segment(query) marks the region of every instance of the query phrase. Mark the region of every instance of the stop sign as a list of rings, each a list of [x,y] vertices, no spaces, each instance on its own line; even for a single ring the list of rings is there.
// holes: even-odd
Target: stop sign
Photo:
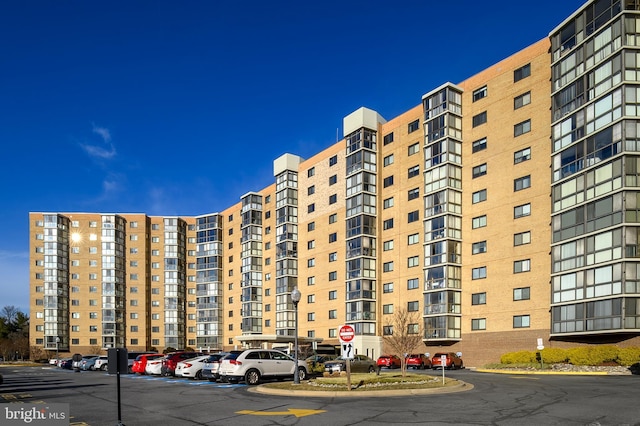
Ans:
[[[355,333],[353,327],[349,325],[344,325],[340,327],[339,332],[339,337],[341,342],[346,343],[350,342],[353,340]]]

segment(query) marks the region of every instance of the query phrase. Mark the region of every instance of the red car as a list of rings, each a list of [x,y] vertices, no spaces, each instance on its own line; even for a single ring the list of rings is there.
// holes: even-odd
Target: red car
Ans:
[[[159,358],[161,358],[165,355],[155,353],[153,354],[146,354],[138,355],[134,361],[132,368],[133,373],[141,374],[145,374],[145,370],[146,366],[148,360]]]
[[[412,367],[415,369],[420,369],[431,368],[431,361],[426,355],[422,354],[411,354],[406,357],[405,361],[407,368]]]
[[[199,352],[175,352],[166,355],[162,362],[161,373],[162,376],[175,376],[175,370],[178,362],[200,356],[205,354]]]
[[[400,368],[401,366],[401,360],[398,356],[394,355],[381,355],[377,360],[377,366],[379,367],[396,368]]]
[[[450,369],[459,369],[464,368],[463,362],[461,358],[455,353],[436,353],[432,358],[431,363],[433,369],[443,368]],[[442,358],[445,357],[445,361],[443,366]]]

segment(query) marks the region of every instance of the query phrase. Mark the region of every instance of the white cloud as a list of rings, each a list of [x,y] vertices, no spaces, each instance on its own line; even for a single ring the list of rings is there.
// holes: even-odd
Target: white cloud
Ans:
[[[94,124],[93,125],[93,132],[101,136],[104,142],[109,142],[111,141],[111,137],[110,132],[107,128],[99,127]]]
[[[104,144],[103,146],[97,145],[96,144],[80,143],[80,146],[90,157],[100,159],[111,159],[117,154],[115,147],[111,142],[111,136],[110,131],[106,128],[97,126],[93,124],[92,132],[100,136]]]

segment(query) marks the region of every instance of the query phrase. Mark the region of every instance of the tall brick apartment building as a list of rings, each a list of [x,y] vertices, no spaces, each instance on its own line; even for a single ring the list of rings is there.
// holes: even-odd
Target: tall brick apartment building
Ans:
[[[430,353],[443,349],[462,352],[467,366],[497,361],[502,353],[519,349],[534,350],[540,338],[547,347],[610,343],[622,346],[640,346],[640,190],[640,8],[635,1],[589,0],[544,39],[458,84],[446,83],[425,93],[418,105],[388,120],[377,112],[363,107],[343,118],[344,139],[307,160],[290,153],[273,160],[274,181],[261,190],[247,193],[224,211],[193,217],[160,217],[126,213],[30,213],[31,265],[30,269],[31,345],[73,354],[123,346],[133,350],[193,347],[216,349],[291,344],[295,330],[295,311],[290,296],[295,287],[303,293],[299,308],[299,333],[304,344],[337,343],[340,324],[353,325],[357,352],[376,357],[385,350],[382,335],[393,333],[392,318],[401,308],[415,313],[416,322],[408,325],[409,332],[421,334],[424,345],[415,349]]]

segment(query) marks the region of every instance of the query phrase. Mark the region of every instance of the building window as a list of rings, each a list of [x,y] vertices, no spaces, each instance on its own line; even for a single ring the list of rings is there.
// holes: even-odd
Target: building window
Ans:
[[[483,112],[478,114],[472,117],[472,127],[476,127],[487,122],[487,112],[485,111]]]
[[[473,268],[472,271],[472,278],[473,280],[482,279],[486,278],[487,275],[486,266],[481,266],[483,267]]]
[[[531,128],[531,120],[527,120],[520,123],[519,123],[514,126],[514,137],[516,137],[522,135],[522,134],[530,132]]]
[[[391,262],[387,262],[383,263],[383,272],[390,272],[394,270],[394,265],[393,261],[389,261]]]
[[[513,299],[514,301],[525,300],[529,300],[530,298],[530,287],[525,287],[523,288],[517,288],[513,290]]]
[[[514,273],[516,273],[529,272],[531,267],[530,260],[531,259],[524,259],[526,260],[522,260],[514,261]]]
[[[383,183],[383,187],[385,187],[385,188],[393,185],[394,181],[394,176],[392,175],[393,176],[389,176],[385,178],[384,177]]]
[[[307,278],[307,285],[310,286],[315,285],[315,276],[311,276]]]
[[[312,304],[310,303],[315,303],[315,294],[310,294],[312,295],[307,295],[307,303]]]
[[[393,142],[394,140],[394,136],[393,132],[383,136],[383,145],[387,145]]]
[[[419,120],[416,120],[408,124],[408,133],[411,133],[418,130],[419,128]]]
[[[383,293],[393,293],[394,284],[392,283],[384,283],[383,286]]]
[[[515,70],[514,71],[514,83],[519,81],[531,75],[531,64],[527,64]]]
[[[531,93],[527,92],[523,94],[514,98],[514,109],[518,109],[522,107],[531,103]]]
[[[315,193],[315,187],[316,186],[312,185],[308,187],[307,190],[308,195],[311,195]]]
[[[329,204],[335,204],[337,201],[337,194],[331,194],[329,198]]]
[[[310,167],[312,168],[308,169],[307,173],[308,177],[311,177],[315,175],[315,169],[314,167]]]
[[[418,153],[419,151],[419,143],[417,143],[410,145],[408,148],[408,156],[411,156]]]
[[[328,314],[328,318],[331,319],[337,319],[337,310],[333,309],[334,310],[329,310]]]
[[[521,315],[517,316],[513,316],[513,328],[529,328],[530,326],[530,316],[528,315]]]
[[[514,180],[514,191],[519,191],[530,187],[531,185],[531,180],[530,175],[528,175]]]
[[[485,253],[487,250],[487,245],[486,241],[479,241],[481,242],[476,242],[472,244],[472,254],[476,254]]]
[[[419,235],[420,234],[416,233],[408,236],[408,240],[406,244],[411,245],[419,243]]]
[[[329,243],[332,243],[337,241],[337,233],[334,232],[334,233],[329,234]]]
[[[386,209],[394,206],[394,199],[395,198],[391,197],[384,200],[383,201],[383,208]]]
[[[329,215],[329,224],[331,224],[337,222],[337,213],[336,213]]]
[[[420,174],[419,165],[416,165],[408,169],[408,177],[409,179],[413,177],[417,176]]]
[[[394,221],[392,217],[391,219],[384,220],[383,225],[383,230],[392,229],[394,225]]]
[[[331,175],[329,179],[329,186],[333,185],[337,183],[337,175]]]
[[[518,233],[514,234],[514,246],[516,246],[528,244],[531,242],[531,232],[529,231],[524,231],[526,232]]]
[[[485,163],[480,165],[473,167],[472,172],[472,177],[475,178],[482,176],[487,174],[487,164]]]
[[[315,211],[315,203],[311,203],[313,204],[309,204],[307,210],[308,208],[308,213],[311,213]]]
[[[392,304],[386,304],[384,305],[383,306],[383,314],[387,315],[388,314],[393,314],[394,310],[394,305]]]
[[[395,155],[391,154],[385,157],[384,156],[383,163],[384,167],[386,167],[394,163],[394,156]]]
[[[528,216],[531,214],[531,208],[529,203],[523,205],[517,206],[514,209],[514,218],[518,218]]]
[[[484,86],[480,88],[475,90],[473,93],[473,102],[475,102],[487,96],[487,86]]]
[[[335,156],[330,157],[329,161],[329,165],[330,167],[336,164],[337,164],[338,159],[337,155],[333,155]]]
[[[414,199],[419,198],[420,192],[419,193],[419,188],[415,188],[408,191],[408,201],[410,201]]]
[[[333,328],[334,329],[329,329],[329,333],[328,334],[329,338],[337,338],[337,329]]]
[[[329,291],[328,299],[331,300],[336,300],[337,298],[337,290],[331,290],[333,291]]]
[[[383,241],[383,251],[388,251],[393,249],[394,247],[394,240]]]
[[[472,319],[471,322],[471,329],[474,330],[485,330],[486,328],[486,319],[484,318],[480,318],[478,319]]]
[[[472,194],[472,203],[474,204],[486,201],[487,197],[487,192],[486,188],[481,190],[477,191]]]
[[[531,150],[529,147],[515,152],[514,155],[514,164],[517,164],[531,159]]]
[[[482,292],[480,293],[476,293],[472,294],[472,305],[481,305],[486,304],[486,292]]]
[[[408,223],[411,223],[419,220],[419,211],[416,210],[408,213]]]
[[[315,222],[312,222],[308,223],[307,227],[307,231],[310,231],[308,232],[315,230]]]
[[[419,256],[413,256],[408,258],[408,265],[407,263],[408,268],[415,267],[419,266]]]
[[[419,279],[417,278],[407,279],[407,289],[409,290],[418,289],[419,287]]]
[[[337,252],[333,252],[329,254],[329,262],[332,262],[337,261]]]
[[[419,311],[419,302],[417,301],[411,301],[407,303],[407,311],[410,312],[415,312]]]
[[[475,229],[487,226],[487,219],[486,214],[482,216],[476,217],[472,219],[472,228]]]
[[[472,143],[472,152],[475,153],[486,149],[487,147],[487,138],[485,137]]]
[[[329,272],[329,281],[333,281],[337,280],[337,271],[331,271],[333,272]]]
[[[391,325],[385,325],[387,326],[383,326],[383,335],[387,335],[389,336],[393,335],[393,326]]]
[[[315,258],[310,258],[309,260],[308,258],[307,265],[309,267],[314,267],[315,265]]]

